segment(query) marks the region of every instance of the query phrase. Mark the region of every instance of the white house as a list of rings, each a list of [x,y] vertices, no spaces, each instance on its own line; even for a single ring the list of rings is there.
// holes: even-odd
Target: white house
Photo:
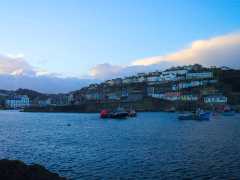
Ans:
[[[175,81],[179,78],[177,78],[177,73],[174,71],[167,71],[163,72],[160,76],[160,80],[163,81]]]
[[[138,76],[137,79],[139,80],[136,80],[140,83],[147,81],[146,80],[145,76]]]
[[[12,97],[14,98],[7,99],[5,103],[8,108],[16,109],[21,108],[28,107],[30,105],[30,101],[28,97],[29,96],[24,95],[21,95],[17,96]]]
[[[180,100],[183,101],[197,101],[198,100],[198,96],[196,95],[188,94],[184,94],[186,95],[181,95]]]
[[[153,93],[152,92],[151,97],[159,99],[163,99],[164,97],[164,93]]]
[[[147,79],[148,82],[155,82],[160,81],[160,76],[148,76]]]
[[[186,76],[187,79],[202,79],[213,78],[213,73],[211,72],[195,72],[191,73],[187,73]]]
[[[209,95],[205,97],[204,98],[204,102],[208,104],[219,104],[217,103],[223,104],[227,103],[228,98],[226,96],[220,95]]]
[[[129,77],[125,77],[122,81],[123,84],[128,84],[133,83],[137,81],[137,77],[133,76]]]
[[[162,75],[174,74],[177,75],[183,75],[187,74],[188,70],[184,69],[179,69],[181,70],[170,70],[162,72]]]

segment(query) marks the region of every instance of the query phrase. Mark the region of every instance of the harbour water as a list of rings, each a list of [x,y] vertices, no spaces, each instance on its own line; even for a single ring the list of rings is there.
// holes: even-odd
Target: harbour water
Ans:
[[[202,179],[206,178],[215,179],[228,179],[233,178],[240,179],[240,114],[230,117],[216,116],[210,121],[181,121],[177,120],[177,114],[173,113],[139,113],[136,118],[125,120],[105,120],[99,119],[99,114],[32,113],[11,112],[7,111],[0,111],[0,159],[6,158],[11,159],[18,159],[28,163],[38,163],[55,172],[70,179],[181,179],[185,178],[196,179]]]

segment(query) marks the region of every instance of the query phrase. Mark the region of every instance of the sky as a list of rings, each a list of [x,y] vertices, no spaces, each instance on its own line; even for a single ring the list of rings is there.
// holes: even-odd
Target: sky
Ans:
[[[43,0],[39,1],[27,0],[14,0],[7,1],[2,0],[0,8],[0,74],[14,76],[29,76],[33,77],[46,76],[50,78],[74,78],[79,79],[79,87],[82,79],[104,79],[116,76],[124,76],[141,71],[149,71],[166,67],[177,64],[184,64],[201,63],[205,65],[211,65],[240,67],[240,0],[208,0],[200,1],[190,0],[186,1],[178,0],[97,0],[86,1],[82,0]]]

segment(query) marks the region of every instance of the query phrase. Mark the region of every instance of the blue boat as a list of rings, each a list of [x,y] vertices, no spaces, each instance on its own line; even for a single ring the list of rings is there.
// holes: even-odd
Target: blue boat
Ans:
[[[192,113],[188,112],[190,113],[185,113],[179,114],[178,119],[181,120],[210,120],[211,116],[211,113],[210,112],[206,112]]]
[[[194,120],[195,118],[195,117],[194,113],[189,113],[191,112],[187,113],[182,113],[178,115],[178,119],[181,120]]]
[[[197,113],[196,118],[198,120],[210,120],[211,116],[211,112],[202,112],[198,114]]]

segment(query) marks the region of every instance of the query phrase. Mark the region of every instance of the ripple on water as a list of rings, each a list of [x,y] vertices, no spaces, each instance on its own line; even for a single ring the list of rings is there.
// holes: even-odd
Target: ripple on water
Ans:
[[[19,159],[29,163],[39,163],[54,171],[72,179],[183,179],[181,178],[200,179],[208,178],[219,179],[240,178],[240,116],[230,117],[220,117],[207,122],[185,121],[177,121],[176,114],[160,113],[140,113],[136,119],[120,121],[110,120],[100,120],[98,114],[66,114],[62,113],[58,114],[44,113],[24,113],[0,111],[0,130],[1,134],[0,139],[0,158]]]

